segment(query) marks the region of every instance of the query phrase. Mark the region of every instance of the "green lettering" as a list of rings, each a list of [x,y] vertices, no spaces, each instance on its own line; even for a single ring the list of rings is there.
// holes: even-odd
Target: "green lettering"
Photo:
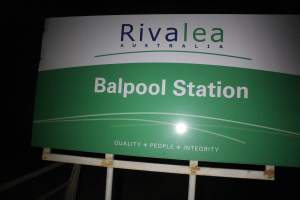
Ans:
[[[212,31],[216,31],[211,35],[211,40],[214,42],[223,42],[223,30],[220,28],[213,28]]]
[[[195,29],[194,29],[193,33],[193,37],[195,41],[199,42],[203,42],[207,39],[205,39],[206,31],[204,28],[197,28]],[[205,37],[200,37],[203,36]]]

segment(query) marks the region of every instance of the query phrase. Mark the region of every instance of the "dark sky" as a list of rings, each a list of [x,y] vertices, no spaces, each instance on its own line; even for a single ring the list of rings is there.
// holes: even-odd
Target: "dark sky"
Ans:
[[[196,4],[163,3],[145,2],[136,3],[120,2],[113,2],[109,4],[95,4],[81,3],[63,4],[59,2],[51,1],[50,3],[26,4],[13,4],[9,7],[3,7],[5,16],[2,20],[4,33],[2,49],[5,53],[1,66],[4,70],[1,74],[2,85],[1,96],[4,101],[2,105],[2,112],[5,117],[1,131],[1,153],[0,184],[47,165],[50,163],[41,160],[41,149],[30,146],[32,116],[34,101],[35,86],[40,55],[42,36],[45,18],[59,16],[78,16],[112,14],[143,14],[151,13],[155,14],[170,13],[239,13],[290,14],[299,13],[297,7],[290,4],[279,4],[274,8],[257,4],[240,2],[243,5],[239,8],[230,5],[218,7],[214,1],[210,6],[200,2]],[[300,175],[300,169],[278,167],[276,171],[276,178],[275,182],[205,177],[197,177],[197,199],[226,199],[265,198],[269,199],[281,196],[287,199],[299,194],[298,188]],[[122,200],[145,199],[186,199],[187,193],[188,176],[156,173],[140,172],[121,170],[115,170],[114,194],[113,198]],[[44,192],[65,180],[69,175],[71,168],[70,164],[35,180],[17,187],[0,195],[0,199],[12,199],[18,197],[25,199],[35,199]],[[104,199],[105,168],[83,167],[81,172],[80,185],[78,191],[79,199]],[[58,194],[52,199],[63,199]]]

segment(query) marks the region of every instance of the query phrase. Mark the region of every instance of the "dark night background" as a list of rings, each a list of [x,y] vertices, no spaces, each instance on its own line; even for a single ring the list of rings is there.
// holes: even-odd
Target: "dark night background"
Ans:
[[[232,13],[291,14],[299,14],[297,6],[286,3],[278,4],[276,8],[272,8],[258,4],[239,2],[244,9],[221,5],[217,7],[216,2],[206,5],[199,1],[197,4],[161,3],[147,2],[131,3],[125,2],[97,3],[97,5],[79,3],[65,4],[52,1],[49,3],[27,4],[18,4],[1,7],[5,16],[1,21],[3,34],[1,49],[7,53],[2,54],[1,70],[1,98],[4,102],[1,111],[3,116],[0,143],[1,147],[0,164],[0,185],[28,173],[53,163],[41,160],[42,149],[30,146],[35,87],[40,56],[41,44],[45,18],[52,17],[97,15],[114,14],[162,14],[167,13],[171,14]],[[196,199],[251,199],[272,198],[299,199],[299,192],[300,168],[276,167],[276,181],[263,181],[197,176]],[[156,199],[187,199],[188,183],[188,176],[180,175],[122,170],[114,170],[113,200]],[[64,166],[0,194],[0,199],[37,199],[51,189],[67,180],[72,169],[71,163]],[[81,171],[77,199],[104,199],[106,168],[82,166]],[[129,158],[120,156],[116,158],[169,163],[187,164],[189,162],[139,158]],[[63,199],[64,191],[55,194],[51,199]],[[223,166],[210,162],[208,166]],[[255,166],[243,166],[237,165],[237,167],[255,168]]]

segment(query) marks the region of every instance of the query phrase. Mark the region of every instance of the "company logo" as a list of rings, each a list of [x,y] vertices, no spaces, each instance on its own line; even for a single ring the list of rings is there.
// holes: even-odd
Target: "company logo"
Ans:
[[[197,27],[192,26],[187,23],[183,23],[183,24],[179,26],[157,27],[149,26],[142,23],[138,25],[134,25],[129,23],[121,25],[120,38],[121,43],[120,46],[122,48],[134,48],[138,47],[143,48],[174,48],[178,49],[193,48],[224,48],[224,33],[223,29],[219,27],[215,27],[209,28],[197,26]]]

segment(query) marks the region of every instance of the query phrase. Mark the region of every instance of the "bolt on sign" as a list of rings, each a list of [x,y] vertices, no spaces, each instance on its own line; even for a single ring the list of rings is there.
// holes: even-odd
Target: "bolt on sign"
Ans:
[[[160,158],[232,163],[289,166],[300,167],[300,59],[299,55],[300,39],[299,16],[236,15],[116,15],[114,16],[97,16],[52,18],[46,19],[38,78],[34,114],[32,145],[58,149]]]

